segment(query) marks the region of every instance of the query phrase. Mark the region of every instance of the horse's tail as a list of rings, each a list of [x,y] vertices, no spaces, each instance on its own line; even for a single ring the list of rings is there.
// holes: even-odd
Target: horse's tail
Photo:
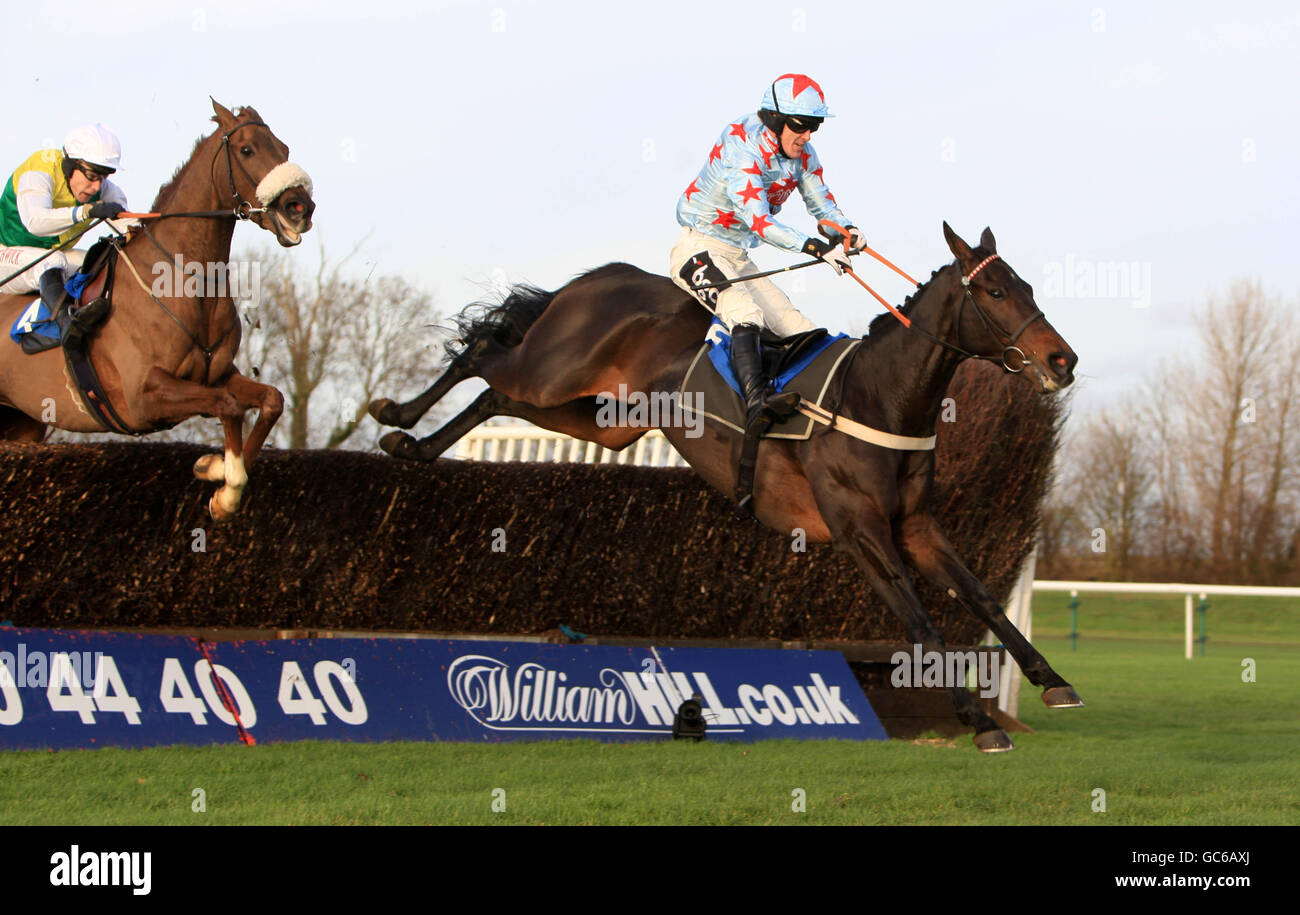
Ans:
[[[556,294],[527,284],[521,284],[513,287],[504,300],[497,304],[475,303],[468,306],[452,320],[456,328],[454,335],[445,345],[445,351],[449,359],[454,360],[477,343],[489,340],[505,348],[516,346],[521,342],[526,332],[548,307]]]

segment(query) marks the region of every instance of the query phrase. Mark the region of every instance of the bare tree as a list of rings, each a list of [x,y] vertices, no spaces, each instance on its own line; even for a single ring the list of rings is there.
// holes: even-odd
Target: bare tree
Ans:
[[[1111,541],[1108,575],[1276,582],[1294,575],[1300,536],[1300,438],[1300,340],[1297,336],[1297,311],[1263,295],[1259,282],[1235,282],[1225,300],[1212,299],[1196,317],[1200,345],[1194,355],[1165,361],[1133,397],[1084,423],[1075,434],[1075,446],[1064,453],[1063,477],[1073,485],[1069,498],[1087,521],[1105,529]]]
[[[1291,384],[1281,378],[1275,353],[1290,331],[1283,310],[1263,297],[1259,282],[1235,282],[1226,300],[1213,299],[1197,317],[1201,352],[1193,368],[1182,380],[1178,408],[1185,428],[1183,451],[1187,456],[1192,495],[1204,523],[1203,538],[1209,554],[1208,574],[1216,578],[1241,579],[1253,562],[1251,554],[1259,533],[1267,543],[1273,536],[1257,527],[1263,517],[1269,529],[1277,524],[1276,511],[1285,477],[1290,475],[1280,462],[1270,469],[1269,452],[1277,453],[1277,433],[1285,443],[1292,420],[1291,406],[1277,401],[1275,383]],[[1260,415],[1282,422],[1259,423]]]
[[[1188,468],[1197,458],[1199,443],[1189,440],[1183,414],[1183,383],[1192,371],[1186,359],[1177,359],[1163,363],[1155,374],[1145,379],[1132,403],[1135,427],[1142,429],[1148,441],[1146,452],[1151,475],[1152,497],[1148,510],[1147,537],[1141,548],[1148,561],[1149,577],[1176,580],[1191,577],[1201,556],[1201,537],[1195,517]]]
[[[1131,404],[1124,404],[1118,410],[1106,411],[1086,419],[1074,451],[1078,459],[1075,472],[1070,481],[1073,502],[1088,532],[1090,549],[1105,555],[1105,574],[1118,580],[1126,580],[1134,576],[1136,560],[1145,537],[1153,475],[1150,469],[1149,440],[1132,418],[1135,410]]]
[[[430,329],[439,319],[428,294],[399,276],[357,276],[350,268],[362,243],[338,261],[330,261],[322,244],[318,265],[309,275],[294,271],[292,260],[279,253],[254,255],[263,267],[259,301],[249,310],[250,354],[256,359],[261,380],[281,388],[286,398],[286,415],[276,440],[286,448],[338,448],[351,439],[365,415],[366,405],[382,391],[406,387],[428,375],[439,359],[441,336]]]

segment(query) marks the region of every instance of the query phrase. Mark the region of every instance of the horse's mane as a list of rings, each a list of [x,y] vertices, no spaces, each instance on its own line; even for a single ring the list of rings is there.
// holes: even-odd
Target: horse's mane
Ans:
[[[887,311],[874,317],[869,325],[867,337],[878,337],[884,333],[901,324],[893,314]],[[933,271],[929,279],[922,284],[910,295],[906,297],[903,304],[898,310],[906,317],[910,315],[920,297],[924,294],[935,278],[945,267]]]
[[[200,146],[214,135],[210,133],[201,136],[197,139],[190,154],[177,168],[169,180],[161,186],[149,211],[161,212],[164,206],[169,203],[175,192],[178,179],[187,166],[193,162]],[[256,113],[250,108],[246,106],[242,108],[236,108],[231,113],[237,118],[248,112]],[[211,120],[215,122],[219,119],[214,115]]]

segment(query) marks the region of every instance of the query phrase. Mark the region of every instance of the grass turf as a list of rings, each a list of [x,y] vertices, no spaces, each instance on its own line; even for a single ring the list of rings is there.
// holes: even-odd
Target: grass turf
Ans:
[[[0,825],[465,824],[984,824],[1300,824],[1300,706],[1293,685],[1300,677],[1300,646],[1252,646],[1238,651],[1212,642],[1209,657],[1186,661],[1179,642],[1083,641],[1073,654],[1066,640],[1038,634],[1039,647],[1089,703],[1084,709],[1048,710],[1025,682],[1020,717],[1038,733],[1017,735],[1015,752],[990,756],[977,753],[969,739],[876,743],[805,741],[604,744],[585,740],[496,744],[360,744],[305,742],[275,745],[0,753]],[[1254,659],[1256,682],[1242,682],[1242,659]]]

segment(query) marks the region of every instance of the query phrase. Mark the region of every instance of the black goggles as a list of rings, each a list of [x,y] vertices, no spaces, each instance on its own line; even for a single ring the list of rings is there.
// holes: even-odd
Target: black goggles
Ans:
[[[803,117],[788,115],[786,117],[786,123],[793,133],[816,132],[822,124],[823,119],[814,117]]]
[[[102,181],[106,180],[116,170],[98,167],[79,161],[74,167],[79,171],[91,182]]]

